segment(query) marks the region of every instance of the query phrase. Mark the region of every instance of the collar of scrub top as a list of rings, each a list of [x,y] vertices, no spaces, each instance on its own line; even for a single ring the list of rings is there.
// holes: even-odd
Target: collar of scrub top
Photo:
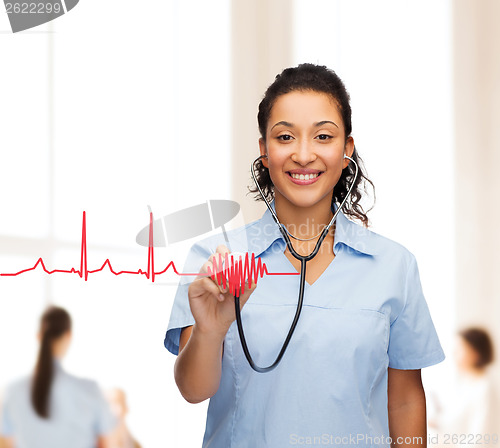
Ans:
[[[340,245],[344,244],[358,253],[374,256],[379,252],[378,235],[365,227],[350,220],[340,211],[336,217],[336,221],[334,241],[334,252],[337,253]],[[259,238],[252,239],[254,243],[252,248],[256,258],[264,252],[279,238],[285,247],[286,243],[269,209],[266,209],[265,213],[254,229],[258,232]],[[273,199],[270,205],[275,212],[275,203]],[[333,213],[337,210],[338,205],[334,204],[332,208]]]

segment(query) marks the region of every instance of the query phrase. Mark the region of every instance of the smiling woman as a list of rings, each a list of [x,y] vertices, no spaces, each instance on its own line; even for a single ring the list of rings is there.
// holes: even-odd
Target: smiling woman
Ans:
[[[306,91],[294,91],[280,96],[275,102],[268,121],[274,124],[259,141],[261,155],[265,156],[261,164],[268,169],[273,183],[276,207],[282,209],[288,202],[292,206],[288,212],[295,214],[308,209],[307,215],[302,214],[309,220],[312,205],[319,210],[325,210],[328,215],[332,198],[332,190],[337,183],[344,169],[349,165],[349,160],[343,155],[352,156],[354,145],[353,137],[345,135],[342,118],[333,99],[325,93]],[[326,215],[323,220],[302,227],[305,233],[297,236],[301,238],[307,238],[318,233],[320,224],[326,221]],[[315,121],[316,117],[325,117],[329,119]],[[290,121],[281,120],[284,117],[289,117]],[[335,122],[342,123],[340,128]]]
[[[340,177],[333,184],[332,204],[343,200],[349,188],[354,180],[353,196],[347,202],[344,211],[347,215],[360,220],[364,225],[368,226],[368,218],[359,203],[369,184],[374,190],[374,185],[365,175],[361,158],[356,150],[352,136],[351,111],[349,95],[342,81],[335,74],[327,79],[322,77],[318,72],[303,70],[295,73],[293,69],[285,69],[268,89],[259,107],[258,118],[259,129],[261,136],[259,142],[261,155],[265,155],[279,144],[292,144],[295,150],[297,145],[302,145],[302,154],[295,155],[295,159],[307,157],[306,137],[318,148],[322,148],[321,152],[333,156],[332,150],[345,154],[352,157],[360,169],[358,177],[354,179],[354,168],[344,159]],[[257,178],[267,200],[274,198],[275,188],[266,160],[259,160],[256,165]],[[290,171],[290,176],[310,174],[316,171]],[[288,112],[296,117],[294,121],[280,118]],[[311,111],[315,111],[321,118],[317,121],[311,120]],[[258,193],[256,200],[263,200]],[[259,193],[257,187],[250,190]],[[310,63],[302,66],[312,66]]]
[[[391,439],[409,438],[421,446],[426,440],[425,398],[419,369],[440,362],[444,357],[422,290],[415,256],[401,245],[367,229],[368,218],[359,203],[367,177],[353,167],[351,158],[359,162],[351,132],[351,112],[347,91],[335,73],[323,66],[301,64],[280,74],[268,89],[259,107],[260,151],[259,181],[274,200],[261,219],[228,233],[207,238],[194,245],[187,259],[185,272],[201,272],[191,284],[181,280],[174,302],[165,340],[165,347],[177,356],[174,372],[177,386],[187,401],[195,403],[210,399],[203,447],[283,447],[296,444],[298,440],[314,440],[326,434],[364,446],[391,447]],[[234,251],[251,252],[275,272],[290,273],[301,272],[300,280],[296,276],[264,276],[257,285],[247,283],[238,300],[215,278],[206,275],[216,270],[217,257],[228,253],[226,240]],[[312,253],[318,244],[321,250],[305,264],[298,259]],[[288,349],[277,366],[277,352],[281,354],[289,341]],[[237,303],[243,309],[235,325]],[[240,328],[242,323],[245,329],[248,351]],[[363,226],[348,219],[346,215],[359,219]],[[274,213],[287,232],[276,225]],[[294,325],[282,345],[292,320]],[[296,298],[300,281],[299,306]],[[335,226],[328,227],[335,218]]]

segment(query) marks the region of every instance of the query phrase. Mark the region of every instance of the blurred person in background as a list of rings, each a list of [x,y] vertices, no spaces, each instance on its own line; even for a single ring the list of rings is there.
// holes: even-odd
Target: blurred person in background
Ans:
[[[456,378],[449,383],[451,387],[446,397],[435,397],[436,414],[429,423],[436,431],[440,435],[439,440],[440,444],[453,445],[459,446],[465,444],[469,446],[491,444],[498,429],[495,421],[497,400],[489,368],[494,359],[494,350],[492,340],[487,331],[480,328],[471,327],[463,330],[458,333],[455,355],[456,369]]]
[[[132,435],[127,425],[126,418],[129,411],[125,392],[121,389],[115,388],[109,391],[106,395],[112,411],[118,423],[113,433],[112,442],[109,448],[141,448],[141,446]]]
[[[39,335],[40,347],[33,375],[14,382],[7,390],[3,402],[0,425],[0,439],[8,448],[110,448],[110,440],[108,436],[114,428],[116,424],[108,405],[96,382],[78,378],[65,372],[60,364],[69,347],[71,340],[71,318],[67,311],[59,307],[51,306],[42,314]]]

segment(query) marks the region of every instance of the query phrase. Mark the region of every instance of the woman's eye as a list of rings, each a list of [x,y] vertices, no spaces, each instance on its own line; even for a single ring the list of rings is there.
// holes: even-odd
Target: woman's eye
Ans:
[[[288,134],[284,134],[277,137],[278,140],[286,141],[290,141],[292,138],[292,136]]]
[[[325,134],[321,134],[316,137],[317,138],[320,140],[327,140],[333,138],[332,136]]]

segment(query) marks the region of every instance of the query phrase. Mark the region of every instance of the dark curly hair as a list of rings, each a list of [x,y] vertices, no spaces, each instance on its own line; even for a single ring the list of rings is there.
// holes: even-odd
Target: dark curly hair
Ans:
[[[346,142],[352,131],[350,97],[342,81],[333,70],[329,69],[325,66],[321,66],[308,63],[304,63],[292,68],[285,69],[282,73],[277,75],[275,80],[268,88],[260,104],[257,118],[259,129],[262,139],[266,141],[266,131],[272,108],[279,96],[294,91],[311,91],[325,93],[335,100],[337,104],[344,123]],[[342,211],[347,215],[362,222],[366,228],[369,224],[369,220],[363,208],[359,203],[362,197],[362,192],[367,193],[367,183],[371,185],[373,192],[373,197],[375,202],[375,188],[371,180],[367,178],[362,160],[354,147],[352,158],[356,161],[359,167],[358,177],[353,188],[351,196],[346,202]],[[355,173],[355,168],[351,164],[343,170],[340,178],[333,190],[332,203],[336,202],[340,204],[347,194]],[[272,200],[274,196],[274,186],[270,177],[269,170],[265,167],[261,159],[256,162],[255,171],[257,179],[267,200]],[[254,200],[263,200],[258,191],[257,186],[249,187],[250,192],[257,193]]]

